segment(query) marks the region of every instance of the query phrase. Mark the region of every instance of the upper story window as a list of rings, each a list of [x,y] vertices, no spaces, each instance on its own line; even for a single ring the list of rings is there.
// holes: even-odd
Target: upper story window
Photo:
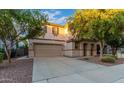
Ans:
[[[59,33],[59,28],[55,27],[52,27],[52,32],[54,36],[57,36]]]

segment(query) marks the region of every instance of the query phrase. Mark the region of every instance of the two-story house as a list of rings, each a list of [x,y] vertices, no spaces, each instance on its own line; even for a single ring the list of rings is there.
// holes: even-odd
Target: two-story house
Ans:
[[[46,26],[46,31],[45,35],[38,38],[32,39],[29,40],[30,47],[29,48],[29,57],[49,57],[66,56],[72,57],[85,56],[92,56],[97,55],[99,54],[100,46],[99,48],[99,43],[95,41],[88,40],[84,40],[79,42],[78,43],[73,40],[71,35],[69,34],[68,29],[68,28],[57,24],[53,24],[51,23],[47,25]]]

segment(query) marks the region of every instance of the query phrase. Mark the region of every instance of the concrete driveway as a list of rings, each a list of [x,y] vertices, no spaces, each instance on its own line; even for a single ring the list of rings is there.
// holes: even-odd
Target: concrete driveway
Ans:
[[[33,73],[32,82],[37,83],[96,83],[100,82],[102,83],[107,82],[105,83],[112,82],[124,82],[124,66],[123,64],[115,66],[109,67],[104,66],[96,64],[90,63],[80,60],[76,59],[76,58],[58,57],[44,57],[40,58],[34,58],[33,71]]]

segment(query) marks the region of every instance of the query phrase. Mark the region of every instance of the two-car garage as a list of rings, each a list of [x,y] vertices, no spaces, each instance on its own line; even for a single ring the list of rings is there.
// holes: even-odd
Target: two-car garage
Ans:
[[[34,44],[34,56],[37,57],[53,57],[62,56],[63,54],[63,45],[59,44]]]
[[[30,39],[29,55],[29,57],[54,57],[63,56],[63,53],[65,41],[63,40],[56,40],[42,39]]]

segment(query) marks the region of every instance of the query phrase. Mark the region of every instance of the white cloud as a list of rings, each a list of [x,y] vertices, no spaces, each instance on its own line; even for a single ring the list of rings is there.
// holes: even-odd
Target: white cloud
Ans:
[[[56,17],[62,14],[62,12],[60,11],[55,10],[51,10],[49,11],[44,11],[44,13],[48,15],[49,19],[48,21],[54,23],[59,24],[63,24],[61,25],[65,24],[67,16],[66,18],[66,16],[58,17],[60,18]]]
[[[64,16],[59,18],[58,18],[51,21],[53,23],[62,24],[62,25],[66,23],[66,18],[68,17]]]
[[[54,11],[50,10],[52,11],[46,11],[43,13],[48,14],[49,20],[50,21],[56,19],[56,16],[61,14],[61,12],[59,11]]]

